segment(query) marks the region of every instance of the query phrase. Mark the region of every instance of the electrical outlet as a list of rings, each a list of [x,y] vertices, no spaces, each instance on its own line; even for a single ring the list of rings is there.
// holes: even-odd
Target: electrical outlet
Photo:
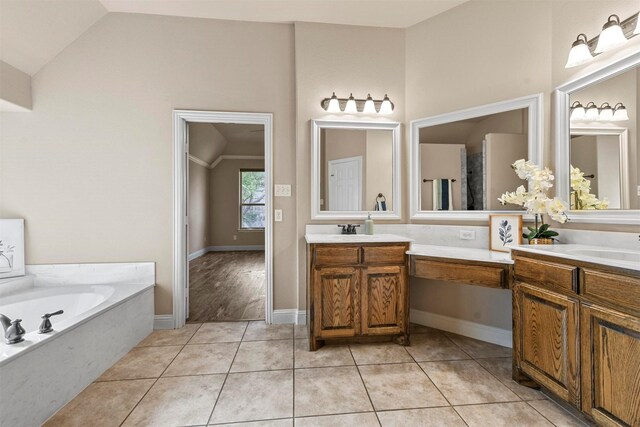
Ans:
[[[274,218],[275,222],[282,222],[283,218],[283,213],[282,209],[275,209],[274,212]]]
[[[233,235],[233,239],[234,241],[237,240],[237,235]]]
[[[475,240],[475,231],[467,230],[461,230],[459,233],[459,238],[462,240]]]
[[[637,195],[640,196],[640,184],[637,188]]]
[[[291,197],[291,185],[288,185],[276,184],[274,188],[274,195],[277,197]]]

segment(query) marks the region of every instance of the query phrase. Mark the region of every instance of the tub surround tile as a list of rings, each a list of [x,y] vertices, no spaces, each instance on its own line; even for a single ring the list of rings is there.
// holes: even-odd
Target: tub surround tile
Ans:
[[[511,357],[512,353],[512,349],[498,345],[452,333],[446,332],[445,334],[457,345],[464,351],[472,357],[476,358]]]
[[[171,377],[159,379],[126,420],[123,426],[132,426],[152,425],[156,427],[184,425],[203,425],[207,423],[213,407],[224,382],[225,375],[205,375],[201,376]]]
[[[469,427],[485,427],[489,425],[493,427],[511,427],[516,426],[539,427],[552,427],[553,425],[525,402],[514,402],[510,403],[488,404],[478,405],[458,406],[454,407]]]
[[[308,340],[304,339],[297,339],[295,342],[295,368],[301,368],[324,367],[347,366],[351,366],[355,365],[354,361],[348,346],[344,345],[340,346],[336,345],[326,345],[315,351],[309,351],[309,347]]]
[[[293,325],[289,324],[274,324],[268,325],[263,321],[251,321],[248,326],[242,341],[259,341],[270,340],[293,339]]]
[[[398,345],[394,343],[387,343],[365,344],[358,344],[350,345],[350,348],[357,365],[373,364],[394,363],[413,362],[412,358],[403,346]]]
[[[183,346],[161,346],[159,347],[138,347],[134,348],[101,376],[97,381],[103,381],[144,378],[158,378],[178,354]]]
[[[193,336],[189,342],[189,344],[197,344],[224,342],[237,342],[241,341],[247,327],[247,322],[213,322],[211,323],[204,323]]]
[[[281,370],[279,371],[272,371],[241,373],[233,373],[229,374],[212,415],[210,423],[222,423],[241,422],[281,418],[288,418],[293,416],[293,370]]]
[[[406,364],[396,364],[360,366],[359,370],[375,410],[403,409],[439,406],[447,406],[448,402],[416,363],[412,363]]]
[[[411,336],[410,346],[406,347],[407,352],[418,362],[429,361],[462,360],[465,359],[471,359],[469,355],[463,351],[441,332],[434,330],[429,330],[428,332],[415,334]]]
[[[116,426],[123,422],[127,416],[151,387],[155,380],[149,379],[106,382],[92,383],[75,398],[47,421],[43,427],[55,427]]]
[[[492,374],[497,377],[500,381],[516,394],[523,400],[536,400],[547,399],[542,392],[519,384],[512,380],[512,357],[507,357],[505,358],[496,358],[478,359],[477,362]]]
[[[216,343],[214,344],[190,344],[185,346],[162,375],[163,377],[189,375],[226,374],[229,370],[236,354],[239,343]]]
[[[369,426],[378,426],[378,421],[375,413],[358,413],[356,414],[330,415],[311,417],[295,418],[295,425],[299,427],[346,427]]]
[[[253,341],[241,343],[231,369],[231,372],[243,372],[267,370],[288,369],[293,368],[293,340],[275,340],[271,341]]]
[[[158,330],[154,331],[147,337],[143,341],[138,344],[138,347],[153,346],[176,345],[185,345],[197,331],[201,324],[193,323],[195,324],[185,324],[182,328],[178,329]]]
[[[557,427],[587,427],[587,424],[583,422],[574,416],[557,404],[549,400],[539,400],[528,402],[528,404],[534,408]]]
[[[412,409],[408,410],[399,410],[376,412],[382,427],[422,427],[426,426],[435,427],[465,427],[467,426],[453,408],[449,407],[440,407],[438,408]]]
[[[463,360],[461,361],[433,362],[423,362],[419,364],[436,386],[452,405],[459,405],[483,403],[517,401],[521,400],[516,395],[476,362],[472,360]]]
[[[365,388],[356,367],[334,367],[330,368],[297,369],[295,375],[295,417],[372,411],[372,407]]]
[[[33,275],[35,286],[85,285],[96,285],[105,284],[109,285],[124,284],[147,284],[151,285],[155,284],[155,262],[141,262],[139,263],[100,263],[29,265],[25,266],[27,274]]]

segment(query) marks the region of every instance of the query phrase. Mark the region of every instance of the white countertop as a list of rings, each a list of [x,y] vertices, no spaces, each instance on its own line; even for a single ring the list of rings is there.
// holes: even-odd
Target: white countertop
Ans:
[[[361,243],[405,243],[414,241],[411,238],[403,236],[391,234],[377,234],[373,235],[359,234],[353,235],[331,234],[306,234],[305,238],[308,244],[338,244]]]
[[[512,249],[543,255],[554,256],[565,259],[593,263],[602,265],[629,269],[631,270],[640,271],[640,250],[625,249],[621,249],[603,246],[596,246],[576,244],[555,244],[553,245],[523,245]]]
[[[510,253],[491,251],[487,249],[477,248],[470,248],[447,246],[440,246],[420,244],[412,244],[410,250],[406,253],[410,255],[444,258],[449,259],[457,259],[474,261],[500,263],[501,264],[513,264]]]

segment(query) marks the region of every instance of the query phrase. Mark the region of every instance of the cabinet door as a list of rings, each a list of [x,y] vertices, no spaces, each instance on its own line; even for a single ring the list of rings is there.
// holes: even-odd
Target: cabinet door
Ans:
[[[314,335],[319,338],[346,337],[354,336],[359,334],[359,269],[350,267],[336,268],[316,268],[314,274]]]
[[[640,322],[638,318],[603,308],[583,304],[580,312],[581,324],[582,381],[583,392],[582,410],[592,416],[599,425],[608,426],[640,426]]]
[[[534,380],[568,402],[578,407],[580,397],[578,337],[578,302],[566,296],[532,287],[519,282],[515,287],[514,311],[515,355],[518,367]]]
[[[406,328],[407,307],[406,271],[404,266],[391,266],[387,267],[369,267],[362,270],[362,333],[371,335],[392,334],[398,334],[404,332]]]

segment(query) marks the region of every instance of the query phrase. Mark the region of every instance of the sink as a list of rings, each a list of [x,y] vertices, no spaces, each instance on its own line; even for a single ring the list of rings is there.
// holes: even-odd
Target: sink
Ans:
[[[580,255],[585,256],[602,258],[621,261],[636,262],[640,262],[640,252],[618,250],[604,249],[584,249],[570,249],[565,252],[576,255]]]

